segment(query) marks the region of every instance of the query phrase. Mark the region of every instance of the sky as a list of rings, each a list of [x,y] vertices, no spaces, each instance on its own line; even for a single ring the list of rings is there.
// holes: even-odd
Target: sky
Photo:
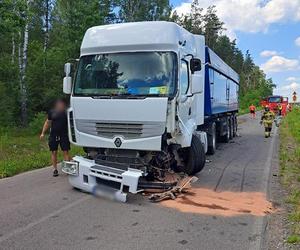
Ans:
[[[232,39],[236,39],[237,45],[244,53],[249,50],[256,64],[261,67],[267,75],[267,77],[272,78],[277,87],[274,91],[274,94],[279,94],[290,98],[295,90],[298,94],[298,101],[300,98],[300,0],[199,0],[200,4],[204,9],[211,5],[216,5],[218,17],[225,23],[226,33]],[[170,0],[173,6],[179,14],[189,13],[192,0]]]

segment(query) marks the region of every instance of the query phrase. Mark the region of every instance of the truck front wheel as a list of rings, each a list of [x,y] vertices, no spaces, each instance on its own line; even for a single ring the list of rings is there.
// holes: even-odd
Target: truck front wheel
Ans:
[[[184,172],[189,175],[193,175],[201,171],[204,167],[206,159],[205,154],[204,148],[201,141],[199,137],[193,135],[191,143],[191,147],[182,150],[182,157],[185,164],[183,165],[185,165],[182,170]]]

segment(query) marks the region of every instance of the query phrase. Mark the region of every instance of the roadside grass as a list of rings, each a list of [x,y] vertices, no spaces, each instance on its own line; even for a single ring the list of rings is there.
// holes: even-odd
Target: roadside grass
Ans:
[[[50,157],[50,153],[47,144],[47,140],[41,141],[39,139],[38,133],[34,133],[31,129],[24,129],[12,128],[8,129],[0,128],[0,179],[3,178],[12,176],[22,172],[45,167],[51,165]],[[77,147],[71,146],[71,155],[79,154],[83,153],[82,149]],[[60,152],[59,157],[61,161],[62,155]]]
[[[289,113],[285,119],[284,119],[280,128],[280,170],[281,182],[288,191],[288,196],[285,200],[289,207],[288,221],[290,222],[290,236],[286,239],[287,243],[294,244],[300,244],[300,108],[296,108],[291,112]]]

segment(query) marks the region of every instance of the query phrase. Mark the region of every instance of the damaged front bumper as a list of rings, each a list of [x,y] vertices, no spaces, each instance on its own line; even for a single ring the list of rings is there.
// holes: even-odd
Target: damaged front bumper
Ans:
[[[143,175],[143,171],[137,169],[129,168],[126,170],[111,167],[102,165],[96,164],[94,160],[90,160],[79,156],[73,157],[73,161],[68,162],[64,162],[62,169],[63,172],[69,175],[69,180],[70,184],[74,187],[93,194],[97,195],[106,196],[115,199],[119,201],[126,202],[128,192],[136,194],[141,191],[138,186],[140,177],[144,176]]]

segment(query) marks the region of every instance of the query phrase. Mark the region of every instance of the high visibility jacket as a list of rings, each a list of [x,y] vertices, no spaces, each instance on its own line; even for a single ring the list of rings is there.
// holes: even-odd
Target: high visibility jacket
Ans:
[[[275,118],[275,114],[271,111],[265,111],[262,116],[261,119],[266,127],[266,125],[272,125],[273,122]]]
[[[282,110],[282,105],[278,105],[278,110]]]
[[[256,109],[257,108],[253,105],[252,104],[249,108],[250,111],[255,111]]]

